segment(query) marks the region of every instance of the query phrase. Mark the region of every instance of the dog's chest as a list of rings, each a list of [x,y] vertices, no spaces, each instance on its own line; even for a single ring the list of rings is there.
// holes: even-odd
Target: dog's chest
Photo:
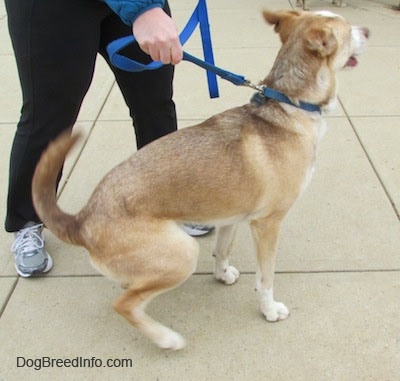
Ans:
[[[317,153],[318,145],[323,136],[324,136],[327,129],[327,126],[324,120],[321,119],[319,123],[315,126],[315,131],[316,141],[313,150],[313,158],[309,164],[306,170],[304,178],[302,184],[300,188],[300,195],[302,195],[307,188],[310,183],[312,178],[315,171],[315,164]]]
[[[303,182],[300,188],[300,192],[299,196],[301,196],[307,188],[310,183],[315,170],[315,166],[314,163],[307,168]]]

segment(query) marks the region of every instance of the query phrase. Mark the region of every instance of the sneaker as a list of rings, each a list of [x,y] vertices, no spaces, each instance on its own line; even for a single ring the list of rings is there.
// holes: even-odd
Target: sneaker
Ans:
[[[215,227],[210,225],[205,225],[189,223],[185,223],[182,227],[185,232],[191,236],[197,237],[198,236],[203,236],[208,234],[215,229]]]
[[[44,239],[42,234],[43,224],[39,224],[32,222],[28,222],[22,229],[15,233],[15,239],[11,249],[14,253],[15,268],[18,274],[22,277],[29,277],[48,272],[52,267],[53,263],[49,254],[45,251],[44,244]]]

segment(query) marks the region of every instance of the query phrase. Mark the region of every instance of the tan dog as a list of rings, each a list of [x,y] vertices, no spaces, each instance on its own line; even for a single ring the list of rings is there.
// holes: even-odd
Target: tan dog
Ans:
[[[141,332],[162,348],[179,349],[186,345],[183,337],[150,318],[143,310],[154,297],[180,285],[195,271],[199,249],[196,240],[185,233],[178,225],[185,220],[216,224],[219,228],[215,252],[215,278],[226,284],[237,282],[240,273],[229,262],[235,227],[240,221],[249,221],[256,245],[258,266],[256,280],[262,311],[268,321],[276,321],[288,318],[289,312],[285,305],[274,300],[273,291],[275,253],[280,225],[286,213],[308,185],[313,171],[317,145],[325,125],[320,113],[305,111],[295,106],[266,99],[257,105],[252,103],[223,112],[194,127],[182,129],[148,145],[109,172],[99,184],[85,207],[76,215],[66,214],[58,208],[54,190],[55,179],[66,155],[77,138],[64,134],[51,143],[38,164],[33,181],[33,200],[38,213],[48,228],[61,239],[70,243],[83,246],[89,251],[93,265],[102,273],[127,289],[115,303],[115,309]],[[274,26],[283,44],[271,71],[261,84],[284,92],[294,102],[307,101],[328,110],[336,101],[336,86],[335,73],[346,66],[354,66],[357,62],[355,56],[362,52],[368,38],[368,29],[350,26],[342,17],[328,12],[312,13],[297,11],[265,12],[264,19]]]

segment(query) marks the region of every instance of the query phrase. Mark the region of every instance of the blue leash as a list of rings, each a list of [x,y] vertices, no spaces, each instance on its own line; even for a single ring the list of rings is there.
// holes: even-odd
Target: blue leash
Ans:
[[[184,45],[193,33],[197,26],[199,24],[201,34],[204,58],[206,62],[213,66],[214,64],[214,59],[212,47],[207,9],[206,0],[199,0],[198,3],[189,20],[179,36],[181,44]],[[124,56],[118,53],[123,49],[136,41],[133,36],[128,36],[116,40],[112,42],[107,46],[107,50],[111,63],[116,67],[123,70],[133,72],[137,72],[145,70],[154,70],[163,66],[163,63],[154,61],[149,64],[145,64],[135,61]],[[216,73],[207,70],[207,76],[210,98],[214,98],[219,97],[219,94]]]
[[[278,91],[264,86],[254,85],[243,76],[228,71],[220,68],[214,65],[214,61],[206,3],[206,0],[199,0],[197,5],[189,20],[180,35],[180,41],[183,46],[193,33],[199,23],[201,33],[203,50],[205,61],[191,55],[186,52],[183,53],[183,59],[206,69],[210,98],[214,98],[219,97],[216,75],[238,86],[246,86],[255,89],[265,97],[297,107],[307,111],[322,113],[318,105],[300,101],[298,105],[294,103],[284,94]],[[154,61],[148,64],[140,63],[120,54],[121,50],[135,42],[135,37],[131,35],[116,40],[112,42],[107,46],[107,50],[111,63],[116,67],[123,70],[133,72],[138,72],[146,70],[154,70],[163,66],[163,63],[159,61]],[[257,97],[253,97],[258,105],[262,103]]]

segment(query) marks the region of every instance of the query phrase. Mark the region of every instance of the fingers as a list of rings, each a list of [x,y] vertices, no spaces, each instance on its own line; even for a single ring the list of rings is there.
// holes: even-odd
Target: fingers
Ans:
[[[183,49],[180,43],[178,32],[174,22],[161,8],[153,8],[137,18],[133,24],[132,29],[134,35],[139,45],[144,52],[150,55],[154,61],[160,61],[166,64],[177,64],[183,59]]]
[[[183,55],[183,50],[178,38],[178,41],[161,42],[155,43],[148,43],[144,46],[140,48],[150,55],[153,61],[160,61],[166,64],[173,64],[173,65],[177,64],[182,61]]]

